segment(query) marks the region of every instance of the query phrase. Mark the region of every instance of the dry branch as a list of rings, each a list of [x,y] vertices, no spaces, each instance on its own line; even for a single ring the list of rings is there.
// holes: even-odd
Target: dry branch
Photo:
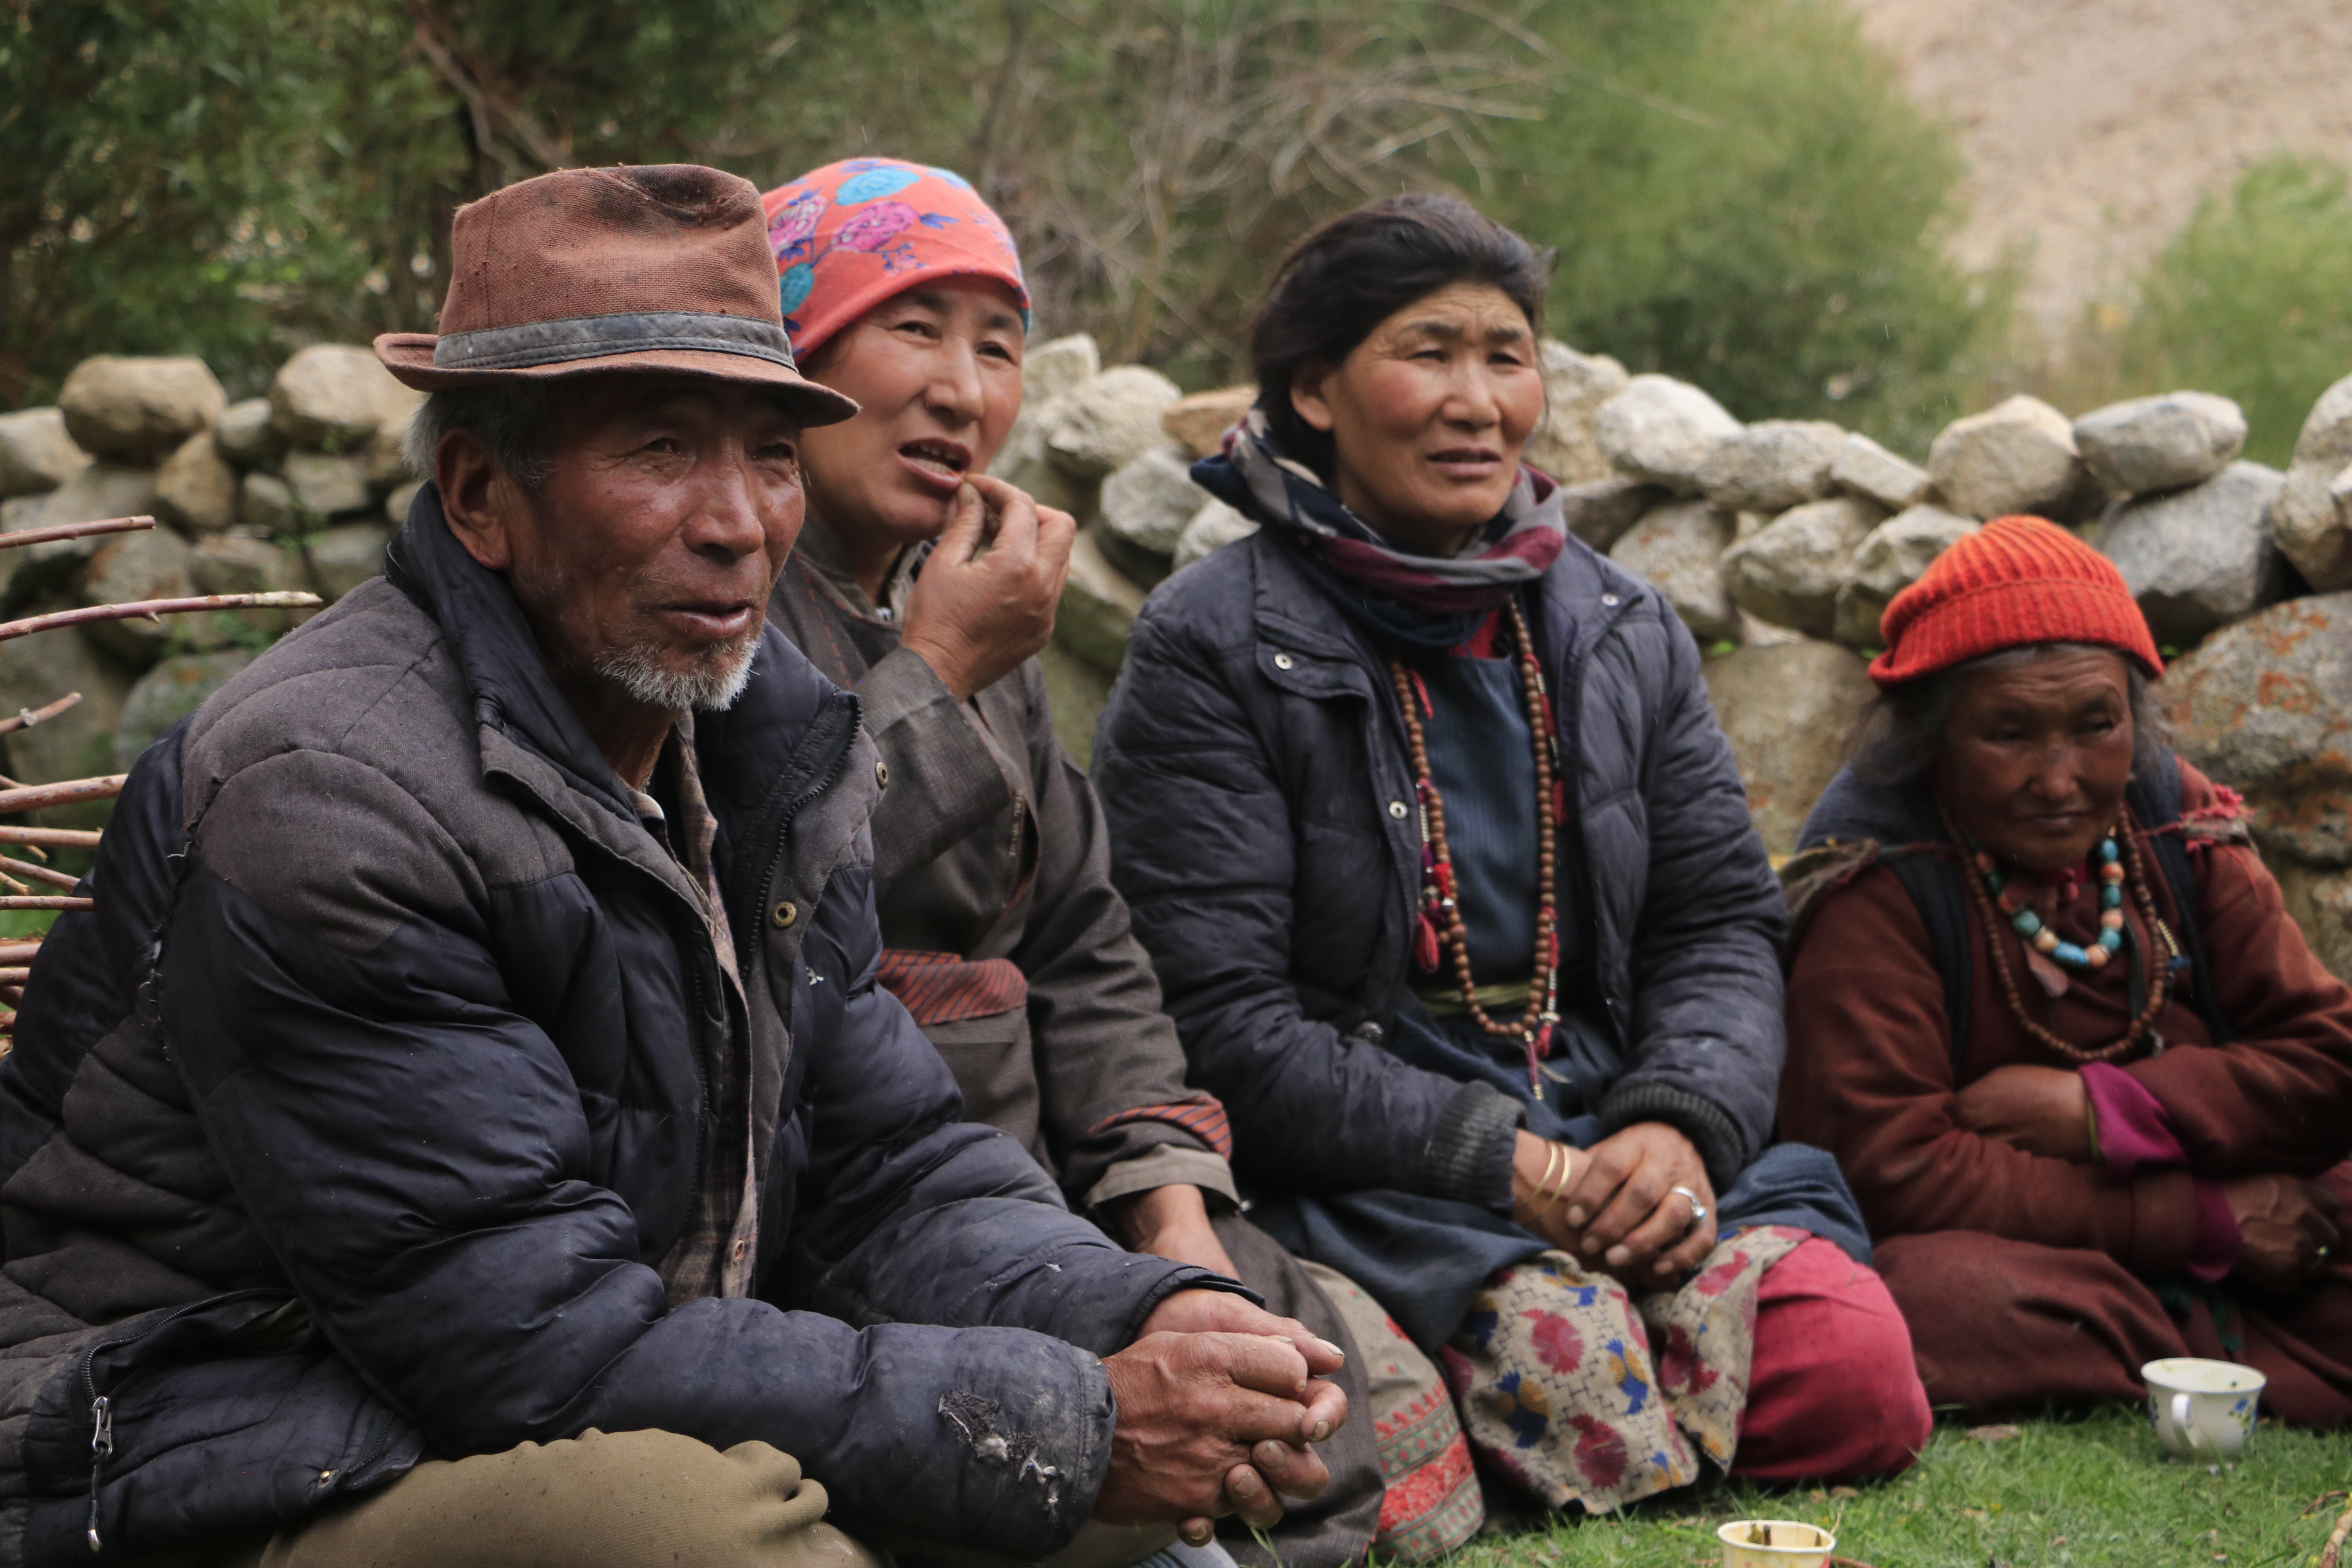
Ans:
[[[0,791],[0,815],[11,815],[93,800],[111,799],[120,794],[127,774],[121,774]]]
[[[310,608],[324,603],[318,595],[306,592],[277,591],[253,594],[219,595],[85,606],[0,624],[0,640],[6,640],[59,627],[110,619],[156,618],[162,616],[215,610],[250,608]]]
[[[100,831],[23,826],[0,825],[0,843],[31,847],[70,847],[83,848],[97,847],[101,837]]]
[[[155,527],[155,519],[149,514],[114,519],[79,522],[0,533],[0,549],[18,548],[101,534],[148,530]]]
[[[0,897],[0,910],[86,910],[94,907],[94,900],[88,898],[41,896],[19,897]]]
[[[7,985],[20,987],[29,980],[29,968],[24,967],[0,968],[0,985]]]
[[[2339,1557],[2347,1536],[2352,1536],[2352,1508],[2347,1508],[2337,1519],[2318,1561],[2318,1568],[2338,1568]]]
[[[5,857],[0,857],[0,867],[5,867],[12,875],[26,877],[69,890],[78,885],[79,879],[71,875],[55,870],[49,868]]]
[[[54,718],[71,709],[82,700],[82,693],[73,692],[37,710],[22,710],[14,717],[0,720],[0,735],[32,727]]]
[[[41,942],[37,939],[0,942],[0,965],[21,965],[29,963],[41,945]]]

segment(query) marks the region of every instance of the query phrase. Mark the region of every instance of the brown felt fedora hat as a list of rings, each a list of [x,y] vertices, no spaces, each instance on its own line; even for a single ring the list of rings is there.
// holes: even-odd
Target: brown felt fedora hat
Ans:
[[[387,333],[373,340],[378,357],[400,382],[425,392],[500,381],[604,372],[683,372],[777,387],[807,426],[838,423],[858,411],[855,402],[799,374],[782,322],[776,271],[759,193],[747,180],[707,167],[679,164],[558,171],[510,185],[459,209],[452,225],[453,277],[438,319],[440,333]]]

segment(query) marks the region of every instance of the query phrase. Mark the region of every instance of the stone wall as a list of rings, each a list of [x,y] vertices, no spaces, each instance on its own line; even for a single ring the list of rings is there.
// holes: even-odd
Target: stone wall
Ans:
[[[57,406],[0,415],[0,532],[148,513],[160,521],[155,530],[0,550],[0,618],[110,602],[308,588],[331,600],[380,571],[383,548],[415,487],[399,446],[419,395],[398,385],[364,348],[320,344],[297,353],[281,367],[266,397],[233,404],[199,359],[98,356],[68,377]],[[0,716],[37,709],[71,691],[82,700],[58,716],[0,736],[0,773],[29,784],[120,772],[167,725],[199,704],[302,613],[243,609],[163,621],[107,620],[0,644]],[[45,826],[93,826],[106,812],[103,802],[54,809],[38,817]]]
[[[1993,516],[2029,511],[2074,527],[2118,564],[2172,666],[2161,688],[2182,753],[2250,800],[2258,840],[2314,946],[2338,973],[2352,981],[2352,375],[2318,400],[2285,473],[2240,459],[2246,422],[2231,400],[2189,390],[2119,404],[2074,418],[2024,395],[1956,421],[1936,437],[1922,466],[1825,421],[1738,422],[1700,388],[1547,342],[1541,354],[1550,409],[1528,458],[1565,483],[1571,531],[1661,590],[1707,651],[1706,683],[1738,763],[1759,832],[1776,857],[1791,852],[1801,820],[1839,765],[1873,689],[1864,673],[1885,605],[1948,546]],[[1213,450],[1253,398],[1248,386],[1182,397],[1174,384],[1141,367],[1102,368],[1090,339],[1041,343],[1029,356],[1027,406],[994,470],[1082,518],[1049,670],[1067,741],[1082,759],[1134,615],[1151,587],[1253,526],[1185,481],[1185,464]]]
[[[1785,855],[1872,694],[1864,670],[1884,605],[1949,544],[1996,514],[2031,510],[2075,527],[2118,563],[2173,665],[2162,687],[2182,752],[2249,798],[2262,847],[2316,950],[2352,980],[2352,375],[2315,405],[2285,473],[2239,459],[2245,421],[2230,400],[2190,391],[2119,404],[2074,419],[2025,396],[1953,422],[1919,465],[1823,421],[1739,423],[1698,387],[1547,342],[1540,353],[1550,408],[1528,458],[1567,485],[1570,525],[1581,540],[1657,585],[1709,652],[1706,676],[1769,849]],[[0,416],[0,531],[151,512],[166,527],[0,552],[0,617],[116,601],[308,586],[330,601],[373,574],[415,487],[399,447],[417,400],[359,347],[317,344],[289,358],[264,397],[232,405],[199,360],[98,357],[75,369],[55,406]],[[1151,587],[1253,527],[1190,483],[1189,462],[1213,452],[1253,398],[1248,386],[1189,395],[1145,366],[1103,366],[1093,341],[1079,335],[1034,344],[1024,365],[1027,399],[993,470],[1083,521],[1046,671],[1064,733],[1083,762],[1134,616]],[[300,615],[248,609],[157,623],[114,620],[0,644],[0,715],[38,709],[69,691],[82,700],[59,716],[0,737],[0,773],[30,784],[117,772]],[[103,816],[103,803],[55,809],[44,823],[83,826]]]

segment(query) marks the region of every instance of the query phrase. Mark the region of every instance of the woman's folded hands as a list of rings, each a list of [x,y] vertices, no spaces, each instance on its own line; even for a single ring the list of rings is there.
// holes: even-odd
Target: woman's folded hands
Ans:
[[[1583,1151],[1518,1131],[1512,1166],[1514,1217],[1554,1247],[1634,1288],[1654,1289],[1692,1270],[1714,1246],[1717,1232],[1715,1194],[1696,1150],[1682,1132],[1662,1122],[1641,1122],[1627,1127]]]

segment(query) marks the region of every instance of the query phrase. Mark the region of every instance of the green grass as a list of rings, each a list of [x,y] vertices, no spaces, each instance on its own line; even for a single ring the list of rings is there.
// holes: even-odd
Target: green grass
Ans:
[[[2263,1426],[2242,1463],[2218,1472],[2162,1458],[2144,1414],[2116,1408],[2076,1421],[2029,1422],[2016,1437],[1990,1444],[1971,1438],[1962,1426],[1939,1425],[1927,1452],[1906,1476],[1852,1493],[1720,1484],[1637,1507],[1622,1515],[1557,1523],[1520,1534],[1489,1533],[1448,1561],[1447,1568],[1689,1568],[1721,1562],[1714,1529],[1727,1520],[1754,1516],[1800,1520],[1832,1528],[1840,1554],[1878,1568],[2185,1568],[2226,1563],[2231,1568],[2305,1568],[2315,1562],[2347,1498],[2326,1495],[2352,1485],[2352,1439]]]

